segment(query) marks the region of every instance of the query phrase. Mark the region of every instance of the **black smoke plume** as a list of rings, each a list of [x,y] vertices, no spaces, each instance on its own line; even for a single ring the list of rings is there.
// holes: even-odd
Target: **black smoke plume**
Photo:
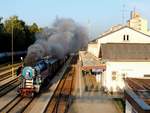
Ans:
[[[25,60],[25,64],[28,65],[33,65],[37,60],[43,58],[41,57],[49,56],[56,57],[60,59],[64,57],[66,54],[78,51],[79,49],[87,46],[88,42],[88,36],[87,29],[84,27],[75,22],[74,20],[70,19],[65,19],[63,18],[59,19],[57,18],[54,23],[53,22],[52,28],[46,28],[41,32],[36,34],[36,42],[28,48],[27,56],[26,56]]]

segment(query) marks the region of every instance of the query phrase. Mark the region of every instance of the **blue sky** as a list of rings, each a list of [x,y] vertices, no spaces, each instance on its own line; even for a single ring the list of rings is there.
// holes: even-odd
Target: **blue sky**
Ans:
[[[56,16],[66,18],[71,18],[80,23],[88,27],[92,36],[95,36],[106,30],[113,25],[122,23],[122,15],[123,5],[125,5],[124,12],[125,20],[129,20],[130,11],[134,9],[134,6],[137,11],[141,13],[142,17],[147,18],[150,23],[150,10],[149,3],[150,5],[150,0],[0,0],[0,16],[4,17],[4,20],[10,16],[15,15],[19,16],[19,18],[24,20],[27,24],[31,24],[34,22],[43,27],[44,26],[50,26],[56,17]]]

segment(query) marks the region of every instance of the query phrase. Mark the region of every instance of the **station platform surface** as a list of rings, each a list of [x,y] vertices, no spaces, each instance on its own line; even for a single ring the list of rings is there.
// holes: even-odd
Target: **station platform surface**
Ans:
[[[86,86],[92,84],[88,83],[86,83],[86,77],[88,77],[89,80],[90,83],[90,79],[92,83],[94,82],[91,79],[93,79],[95,76],[83,76],[81,72],[83,66],[89,66],[93,68],[96,64],[96,66],[102,65],[103,66],[100,62],[98,58],[94,57],[94,56],[87,52],[81,52],[80,55],[81,59],[78,61],[77,68],[78,72],[76,76],[76,81],[74,95],[73,95],[75,98],[73,102],[70,106],[68,113],[119,113],[114,103],[113,98],[103,93],[100,87],[95,87],[94,88],[94,84],[92,90],[86,90]],[[95,85],[99,84],[100,86],[100,83],[95,82],[94,81]],[[95,90],[95,88],[97,89],[98,88],[100,90]]]

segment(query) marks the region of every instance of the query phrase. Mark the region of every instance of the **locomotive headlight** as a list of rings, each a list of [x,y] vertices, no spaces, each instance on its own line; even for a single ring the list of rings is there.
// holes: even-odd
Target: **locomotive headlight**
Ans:
[[[28,79],[33,79],[34,75],[34,69],[33,71],[32,67],[28,67],[30,66],[23,68],[22,73],[23,78]]]

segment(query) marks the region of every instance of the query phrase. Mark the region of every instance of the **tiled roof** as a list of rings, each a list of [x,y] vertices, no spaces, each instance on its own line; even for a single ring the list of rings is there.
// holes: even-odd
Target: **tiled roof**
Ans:
[[[99,59],[93,55],[85,51],[81,51],[83,52],[80,52],[81,61],[82,65],[81,63],[82,67],[82,70],[98,69],[106,70],[104,69],[106,69],[106,65],[101,63]]]
[[[104,60],[123,61],[146,61],[150,60],[150,43],[145,43],[147,44],[143,43],[105,43],[107,44],[102,44],[100,52],[100,57]]]
[[[97,57],[96,57],[91,54],[87,52],[80,52],[80,54],[82,61],[82,65],[85,66],[97,66],[101,64]]]

